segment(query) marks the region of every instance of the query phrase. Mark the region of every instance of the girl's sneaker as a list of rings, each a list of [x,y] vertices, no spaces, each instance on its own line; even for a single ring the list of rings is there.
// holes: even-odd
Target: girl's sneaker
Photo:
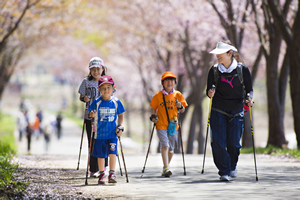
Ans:
[[[98,184],[105,184],[105,173],[101,173],[99,177]]]
[[[110,173],[108,177],[109,181],[107,182],[112,183],[117,183],[117,181],[114,173]]]

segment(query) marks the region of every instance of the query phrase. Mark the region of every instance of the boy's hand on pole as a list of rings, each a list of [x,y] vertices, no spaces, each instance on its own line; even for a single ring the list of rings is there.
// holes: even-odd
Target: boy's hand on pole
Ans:
[[[118,125],[116,129],[116,133],[118,137],[122,136],[123,130],[124,132],[124,127],[120,125]]]
[[[123,131],[121,129],[118,133],[117,131],[117,135],[118,137],[122,136]]]

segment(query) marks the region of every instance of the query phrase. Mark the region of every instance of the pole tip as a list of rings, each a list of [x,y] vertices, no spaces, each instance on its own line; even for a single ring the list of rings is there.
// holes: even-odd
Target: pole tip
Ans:
[[[204,172],[204,169],[202,169],[201,174],[205,173]]]

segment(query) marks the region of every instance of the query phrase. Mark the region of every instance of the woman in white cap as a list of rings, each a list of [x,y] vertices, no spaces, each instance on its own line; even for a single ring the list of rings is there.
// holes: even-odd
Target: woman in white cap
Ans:
[[[101,95],[98,89],[98,81],[100,77],[106,74],[107,69],[104,65],[104,63],[102,59],[98,57],[94,57],[90,60],[89,65],[89,75],[85,78],[83,80],[79,88],[78,92],[80,95],[80,101],[84,102],[86,104],[86,108],[88,108],[93,101]],[[90,177],[97,177],[100,175],[98,165],[97,157],[90,156]],[[90,145],[91,132],[92,128],[91,118],[88,117],[88,113],[86,111],[85,121],[86,129],[88,140],[88,144]],[[106,165],[107,167],[108,163],[107,157],[105,160],[105,167]],[[93,142],[94,144],[94,140],[93,138]]]
[[[218,43],[215,49],[209,53],[215,54],[219,62],[211,68],[208,75],[206,93],[209,98],[213,98],[210,118],[211,134],[211,144],[214,162],[219,171],[220,179],[222,181],[229,181],[229,177],[233,178],[237,177],[237,170],[236,168],[241,146],[240,142],[243,132],[244,105],[252,106],[253,91],[250,70],[243,64],[236,48],[232,45],[230,41],[223,41]]]

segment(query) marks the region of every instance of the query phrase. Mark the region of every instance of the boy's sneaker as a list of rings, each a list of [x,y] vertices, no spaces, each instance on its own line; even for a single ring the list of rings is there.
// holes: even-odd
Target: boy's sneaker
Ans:
[[[108,177],[109,181],[107,182],[112,183],[117,183],[117,181],[114,173],[110,173]]]
[[[95,178],[99,177],[100,174],[99,171],[97,172],[90,172],[90,176],[91,178]]]
[[[101,173],[99,177],[98,184],[105,184],[105,173]]]
[[[223,181],[229,181],[229,176],[227,175],[222,175],[221,177],[220,175],[220,180]]]
[[[230,174],[230,175],[232,178],[236,178],[237,176],[237,169],[233,170],[232,170]]]
[[[162,174],[162,176],[169,177],[173,174],[172,173],[169,167],[165,168],[164,167]]]

